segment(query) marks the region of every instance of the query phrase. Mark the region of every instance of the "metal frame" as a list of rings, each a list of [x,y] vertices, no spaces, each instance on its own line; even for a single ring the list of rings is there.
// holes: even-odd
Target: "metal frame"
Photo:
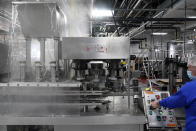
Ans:
[[[75,115],[77,116],[67,116],[51,117],[53,116],[45,117],[18,117],[4,116],[0,116],[0,125],[70,125],[68,126],[73,125],[126,125],[135,124],[142,125],[146,123],[145,121],[145,117],[143,116],[139,116],[121,115],[112,115],[94,116],[79,116]]]
[[[129,58],[129,44],[130,42],[128,37],[70,37],[68,38],[63,38],[62,49],[62,55],[63,59],[94,59],[98,60],[103,59],[125,59]]]
[[[73,82],[75,83],[71,82],[66,82],[68,83],[64,82],[59,82],[55,83],[49,82],[12,82],[8,83],[0,83],[0,87],[28,87],[26,88],[30,87],[28,88],[33,87],[31,88],[36,87],[46,87],[44,88],[57,87],[61,88],[64,87],[80,87],[81,85],[81,83],[79,82]]]

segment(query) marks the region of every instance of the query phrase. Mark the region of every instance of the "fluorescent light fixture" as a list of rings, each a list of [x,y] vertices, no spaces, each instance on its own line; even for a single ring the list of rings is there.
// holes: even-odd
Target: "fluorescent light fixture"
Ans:
[[[113,11],[112,10],[100,9],[96,9],[92,10],[92,17],[112,17],[113,15]]]
[[[193,40],[189,40],[188,39],[187,44],[193,44],[194,41]]]
[[[91,61],[88,63],[93,64],[103,64],[105,62],[101,61]]]
[[[159,49],[155,49],[155,52],[159,52],[160,50]]]
[[[155,32],[151,34],[155,35],[159,35],[163,36],[168,34],[169,33],[161,32]]]
[[[196,18],[196,16],[189,16],[186,18]]]

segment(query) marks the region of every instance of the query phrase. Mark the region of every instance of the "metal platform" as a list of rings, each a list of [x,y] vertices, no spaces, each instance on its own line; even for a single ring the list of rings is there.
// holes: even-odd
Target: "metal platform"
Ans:
[[[146,123],[145,118],[144,116],[134,116],[130,115],[126,114],[128,115],[113,115],[95,116],[70,116],[52,117],[20,117],[4,116],[0,116],[0,125],[119,125],[138,124],[144,124]]]

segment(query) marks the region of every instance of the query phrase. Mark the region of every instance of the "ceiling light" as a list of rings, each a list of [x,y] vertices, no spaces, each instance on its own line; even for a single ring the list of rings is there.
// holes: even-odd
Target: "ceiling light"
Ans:
[[[193,44],[194,41],[193,40],[189,40],[188,39],[187,44]]]
[[[169,33],[161,32],[155,32],[151,34],[156,35],[162,35],[163,36],[168,34]]]
[[[159,52],[160,50],[159,49],[155,49],[155,52]]]
[[[196,16],[189,16],[186,18],[194,18],[192,19],[196,18]]]
[[[111,10],[98,9],[94,9],[92,12],[92,17],[112,17],[113,15],[113,11]]]

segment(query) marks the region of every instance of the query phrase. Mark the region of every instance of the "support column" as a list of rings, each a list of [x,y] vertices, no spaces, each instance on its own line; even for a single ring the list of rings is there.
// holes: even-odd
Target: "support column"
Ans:
[[[176,64],[175,58],[170,58],[169,61],[169,88],[170,94],[173,94],[173,90],[176,86],[176,70],[175,67],[176,69],[176,65],[175,62]]]
[[[54,40],[54,53],[56,64],[57,70],[59,66],[59,40],[60,39],[56,38]]]
[[[64,61],[64,67],[65,79],[71,79],[71,74],[70,76],[71,68],[71,64],[70,60],[66,59]]]
[[[45,38],[41,38],[39,39],[40,43],[40,61],[42,66],[44,67],[45,65]]]
[[[35,62],[35,76],[36,82],[40,82],[41,80],[41,64],[38,60],[38,62]]]
[[[166,78],[165,77],[165,70],[166,72],[165,68],[165,64],[163,59],[162,64],[162,79]]]
[[[27,67],[31,67],[31,38],[26,38],[26,63]],[[28,68],[27,71],[28,72],[29,72]]]
[[[20,80],[21,82],[25,82],[25,78],[26,66],[26,61],[20,61]]]
[[[32,79],[32,75],[31,60],[31,38],[26,38],[26,79],[27,81],[31,81]]]
[[[56,82],[56,62],[54,61],[55,62],[50,62],[50,66],[51,76],[51,82]]]

